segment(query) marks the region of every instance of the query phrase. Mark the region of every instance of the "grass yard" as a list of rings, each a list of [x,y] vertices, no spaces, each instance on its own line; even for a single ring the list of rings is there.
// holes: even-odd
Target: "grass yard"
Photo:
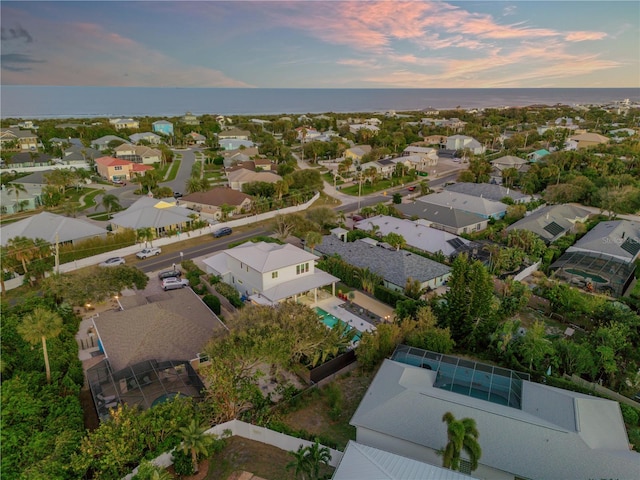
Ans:
[[[181,161],[182,160],[175,159],[171,162],[168,173],[165,178],[165,181],[170,181],[175,180],[176,177],[180,167]]]

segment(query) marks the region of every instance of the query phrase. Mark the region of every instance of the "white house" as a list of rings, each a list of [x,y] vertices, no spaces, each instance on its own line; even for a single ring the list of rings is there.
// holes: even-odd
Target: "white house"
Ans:
[[[442,420],[444,413],[451,412],[456,419],[471,418],[476,421],[482,453],[477,470],[470,474],[475,477],[496,480],[534,479],[581,480],[592,478],[634,479],[640,472],[640,453],[631,451],[619,404],[614,401],[552,387],[529,381],[527,375],[432,352],[401,346],[396,351],[391,360],[384,361],[350,422],[356,429],[356,442],[434,465],[441,465],[442,459],[437,452],[447,444],[447,426]],[[461,466],[468,473],[469,463],[463,452]]]
[[[220,276],[224,282],[233,285],[241,294],[257,304],[273,305],[289,299],[297,301],[298,297],[305,294],[312,295],[314,303],[317,302],[317,289],[331,284],[335,295],[335,283],[340,280],[334,276],[314,268],[319,257],[309,252],[289,244],[280,244],[261,242],[256,243],[248,242],[218,253],[204,260],[208,273]]]
[[[480,142],[473,138],[468,136],[462,135],[454,135],[448,137],[446,144],[446,149],[453,150],[459,150],[466,149],[470,150],[474,154],[480,154],[484,153],[485,148]]]

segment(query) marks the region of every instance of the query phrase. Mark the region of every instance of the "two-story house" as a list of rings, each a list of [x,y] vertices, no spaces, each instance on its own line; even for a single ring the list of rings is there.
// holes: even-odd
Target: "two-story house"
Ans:
[[[2,128],[0,131],[0,147],[4,150],[28,152],[29,151],[37,151],[38,147],[38,136],[28,130],[22,130],[18,128]]]
[[[148,165],[161,162],[162,156],[162,151],[146,146],[140,145],[122,144],[114,149],[114,155],[115,157],[137,163]]]
[[[273,305],[286,300],[297,301],[298,297],[306,294],[312,296],[315,304],[318,297],[317,293],[318,289],[332,284],[332,293],[335,294],[335,283],[340,279],[314,267],[319,257],[311,253],[289,244],[280,244],[261,242],[257,243],[247,242],[218,253],[204,260],[208,273],[220,276],[223,281],[234,286],[240,294],[257,304]]]
[[[98,174],[109,181],[120,182],[131,180],[134,176],[145,175],[146,171],[154,169],[149,165],[144,165],[120,159],[106,156],[95,159],[95,163]]]
[[[139,129],[139,122],[131,118],[118,118],[109,120],[109,123],[113,125],[116,130],[133,129]]]
[[[172,136],[174,132],[173,124],[171,122],[164,120],[160,120],[152,123],[152,129],[154,133],[158,133],[163,135]]]

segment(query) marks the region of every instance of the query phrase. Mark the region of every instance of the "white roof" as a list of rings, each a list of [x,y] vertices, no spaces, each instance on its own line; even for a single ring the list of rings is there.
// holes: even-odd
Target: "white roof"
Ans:
[[[618,403],[523,380],[522,409],[505,406],[434,387],[437,372],[389,360],[385,360],[351,420],[352,425],[388,435],[387,443],[392,446],[394,437],[435,450],[442,448],[447,442],[446,427],[442,420],[444,413],[450,412],[457,418],[474,418],[480,435],[479,440],[482,451],[481,464],[522,477],[565,480],[592,478],[616,478],[625,479],[640,478],[640,454],[630,451],[626,432]]]
[[[294,279],[279,284],[262,292],[262,295],[274,303],[301,293],[309,291],[315,288],[319,288],[340,281],[340,279],[332,275],[321,270],[314,270],[314,274],[306,274]]]
[[[227,255],[240,261],[246,264],[251,268],[260,272],[265,273],[301,263],[316,261],[319,257],[290,244],[282,244],[259,242],[257,243],[247,242],[230,249],[224,251]]]
[[[6,245],[10,239],[20,236],[35,239],[40,238],[52,244],[56,242],[56,234],[58,237],[58,241],[62,243],[106,234],[107,230],[82,220],[77,219],[54,214],[47,212],[43,212],[22,220],[9,224],[0,228],[0,241],[2,245]]]
[[[415,200],[435,205],[448,206],[472,213],[488,216],[492,216],[506,212],[507,207],[504,203],[489,200],[465,194],[448,191],[426,195],[418,198]]]
[[[572,246],[567,249],[568,252],[578,251],[585,252],[603,253],[627,262],[631,262],[640,255],[640,222],[624,220],[617,221],[607,221],[599,223]]]
[[[133,204],[127,210],[115,214],[112,218],[112,223],[125,228],[139,229],[140,228],[157,228],[183,224],[184,223],[193,220],[188,216],[194,212],[182,207],[175,206],[175,199],[169,199],[165,200],[146,197],[142,197]]]
[[[464,474],[454,471],[425,463],[352,441],[349,441],[342,458],[334,473],[332,480],[351,480],[355,479],[382,480],[467,480],[473,478]]]

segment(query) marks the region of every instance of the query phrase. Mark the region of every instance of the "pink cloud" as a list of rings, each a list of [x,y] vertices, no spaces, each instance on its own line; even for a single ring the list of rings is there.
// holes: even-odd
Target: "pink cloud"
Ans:
[[[600,40],[607,37],[607,34],[604,32],[577,31],[573,32],[569,32],[565,37],[565,40],[571,42],[577,42],[591,40]]]

